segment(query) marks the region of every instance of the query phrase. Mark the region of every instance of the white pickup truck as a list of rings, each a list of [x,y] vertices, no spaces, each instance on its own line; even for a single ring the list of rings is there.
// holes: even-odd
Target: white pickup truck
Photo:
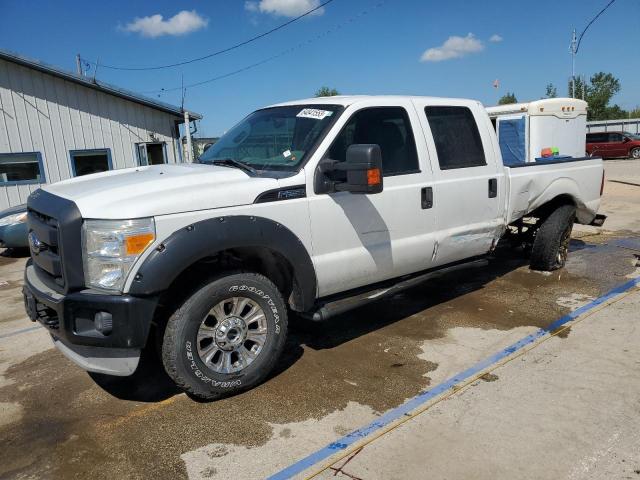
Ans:
[[[531,243],[531,267],[545,271],[564,266],[573,222],[602,224],[603,217],[597,214],[602,192],[603,166],[600,158],[571,158],[504,167],[494,128],[482,104],[472,100],[395,96],[352,96],[303,100],[271,106],[252,113],[224,135],[196,164],[148,166],[89,175],[43,187],[28,198],[29,239],[32,257],[26,266],[24,296],[28,316],[48,327],[57,348],[87,371],[116,376],[133,375],[145,346],[157,345],[166,373],[181,387],[197,397],[215,398],[253,387],[267,376],[284,348],[289,311],[317,321],[396,291],[490,252],[509,229]]]

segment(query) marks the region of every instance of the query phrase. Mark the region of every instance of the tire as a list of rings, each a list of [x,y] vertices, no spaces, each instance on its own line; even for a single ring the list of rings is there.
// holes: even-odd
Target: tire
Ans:
[[[575,218],[575,207],[572,205],[561,205],[554,210],[542,223],[537,232],[533,243],[533,247],[531,253],[530,268],[534,270],[545,271],[552,271],[563,267],[567,261],[569,243],[572,229]]]
[[[273,283],[262,275],[251,273],[228,273],[210,281],[186,299],[168,320],[162,343],[162,360],[167,373],[177,385],[191,395],[204,400],[211,400],[234,394],[251,388],[262,382],[274,367],[284,347],[287,333],[287,309],[280,293]]]
[[[636,147],[631,150],[629,154],[629,157],[635,159],[640,159],[640,147]]]

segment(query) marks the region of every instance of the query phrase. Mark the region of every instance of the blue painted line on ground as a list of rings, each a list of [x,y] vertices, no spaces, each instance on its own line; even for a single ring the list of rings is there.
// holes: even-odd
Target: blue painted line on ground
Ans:
[[[429,390],[422,392],[398,407],[389,411],[369,424],[350,433],[336,441],[313,453],[269,477],[270,480],[282,480],[290,478],[310,468],[338,452],[347,448],[378,430],[388,425],[421,406],[425,403],[500,361],[562,326],[614,297],[640,285],[640,277],[631,280],[611,290],[602,296],[560,318],[549,325],[521,339],[515,343],[483,360],[464,371],[459,373]]]
[[[629,238],[619,239],[612,242],[613,245],[624,248],[632,250],[640,251],[640,238],[636,237]]]
[[[25,333],[36,330],[42,327],[38,326],[40,325],[35,325],[37,326],[34,326],[22,329],[4,334],[0,335],[0,339],[8,338],[17,335],[24,333]]]

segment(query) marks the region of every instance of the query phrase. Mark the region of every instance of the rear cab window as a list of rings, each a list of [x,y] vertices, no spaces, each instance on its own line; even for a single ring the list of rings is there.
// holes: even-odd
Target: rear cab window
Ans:
[[[472,112],[468,107],[456,106],[426,106],[425,113],[434,139],[440,170],[446,170],[476,167],[487,165],[485,154],[477,124]]]

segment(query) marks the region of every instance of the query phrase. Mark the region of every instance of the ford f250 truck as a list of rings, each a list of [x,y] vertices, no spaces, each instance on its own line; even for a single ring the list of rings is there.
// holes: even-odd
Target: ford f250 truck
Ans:
[[[492,122],[480,102],[470,100],[395,96],[311,99],[275,105],[252,113],[226,134],[194,164],[147,166],[88,175],[43,187],[28,198],[28,220],[31,257],[25,272],[24,300],[29,317],[47,327],[57,348],[86,371],[126,377],[136,370],[144,347],[156,343],[165,370],[176,384],[194,396],[212,399],[253,387],[267,377],[284,348],[289,313],[319,321],[368,301],[375,300],[491,251],[507,231],[514,231],[531,244],[531,268],[550,271],[565,265],[573,222],[602,224],[603,218],[597,214],[602,192],[603,166],[600,158],[552,158],[505,168]]]

